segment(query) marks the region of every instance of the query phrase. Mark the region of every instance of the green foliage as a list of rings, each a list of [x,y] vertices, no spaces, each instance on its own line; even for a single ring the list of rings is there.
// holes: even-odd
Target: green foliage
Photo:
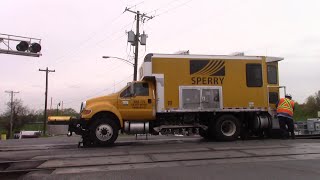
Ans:
[[[0,134],[8,134],[7,130],[1,129],[0,132]]]
[[[307,114],[304,110],[304,105],[302,104],[295,103],[294,117],[295,121],[305,121],[307,116]]]
[[[43,124],[41,123],[28,123],[30,124],[26,124],[20,128],[20,130],[31,131],[42,131],[43,129]]]
[[[59,110],[55,109],[48,110],[48,116],[71,116],[78,117],[79,115],[79,113],[73,109],[71,108],[67,108],[62,110],[58,109]]]
[[[10,129],[11,110],[11,106],[12,106],[13,118],[12,116],[13,121],[13,125],[12,128],[14,129],[12,130],[21,128],[25,122],[26,123],[30,118],[29,115],[29,111],[28,107],[24,106],[22,100],[15,99],[11,105],[11,103],[7,103],[7,110],[1,115],[0,122],[1,129],[6,130],[8,133]]]
[[[18,132],[22,130],[29,130],[33,131],[42,130],[43,126],[44,114],[44,110],[40,110],[36,111],[34,110],[30,110],[27,106],[23,105],[23,104],[22,100],[19,100],[15,99],[12,105],[13,109],[13,132]],[[0,133],[5,132],[9,132],[10,128],[11,103],[7,103],[7,108],[5,112],[4,113],[0,115]],[[71,108],[67,108],[63,110],[58,110],[58,114],[61,115],[72,116],[76,116],[80,115],[73,109]],[[57,111],[55,110],[48,110],[48,116],[52,115],[56,115]]]
[[[294,119],[297,121],[304,121],[308,119],[309,118],[313,118],[317,117],[317,112],[320,111],[320,91],[318,91],[318,92],[313,95],[312,95],[307,98],[305,103],[301,104],[296,103],[295,106],[294,115]]]

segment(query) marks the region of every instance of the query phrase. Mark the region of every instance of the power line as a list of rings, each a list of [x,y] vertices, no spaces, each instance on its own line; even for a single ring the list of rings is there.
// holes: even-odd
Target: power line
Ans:
[[[5,91],[5,93],[9,93],[11,97],[10,108],[11,106],[11,111],[10,115],[11,113],[10,118],[10,129],[9,136],[11,139],[12,135],[13,121],[13,98],[14,94],[16,94],[20,92],[16,92],[11,90],[12,91]]]
[[[120,28],[121,29],[113,32],[109,35],[96,43],[95,45],[100,44],[106,40],[107,39],[113,37],[113,35],[117,34],[118,33],[122,31],[120,30],[123,30],[127,28],[127,27],[131,25],[131,22],[127,24]]]
[[[128,8],[130,9],[134,7],[136,8],[137,6],[144,3],[144,1],[143,1],[139,2],[139,3],[134,5]]]
[[[113,32],[112,33],[101,40],[95,43],[91,48],[93,47],[100,46],[100,44],[104,42],[106,39],[111,39],[111,40],[112,41],[114,41],[120,39],[120,38],[125,36],[127,34],[124,34],[119,37],[115,39],[112,39],[113,35],[117,34],[128,27],[129,25],[130,27],[131,23],[127,23],[129,24],[124,25],[121,29]],[[66,55],[72,55],[80,51],[81,49],[82,48],[86,46],[81,46],[77,49],[72,50],[74,51],[70,51],[71,53],[64,55],[60,58],[58,58],[55,62],[54,60],[53,64],[57,64],[61,62],[66,62],[62,60],[66,57],[68,56]]]
[[[111,88],[107,88],[105,89],[104,89],[101,91],[94,94],[90,96],[87,96],[87,98],[93,97],[96,96],[96,95],[108,90],[113,89]],[[114,87],[115,86],[123,82],[128,79],[128,78],[134,76],[132,74],[128,76],[120,81],[116,83],[114,83]]]
[[[190,2],[191,0],[189,1],[184,3],[179,5],[180,6],[177,6],[173,8],[171,8],[163,13],[162,13],[156,16],[159,16],[166,13],[170,11],[186,4]],[[92,37],[89,37],[88,39],[84,41],[84,43],[88,42],[91,38],[92,40]],[[96,42],[96,45],[102,43],[106,38],[104,39],[103,40],[98,42],[97,44]],[[178,0],[174,0],[169,3],[167,4],[170,4]],[[115,31],[114,33],[113,33],[108,37],[107,38],[111,37],[112,35],[116,33]],[[137,57],[135,57],[135,61],[137,61],[136,59],[138,59],[138,58],[138,54],[137,56]],[[121,37],[117,38],[118,39],[124,36],[119,36]],[[136,49],[137,54],[139,53],[138,52]],[[142,2],[138,4],[144,3]],[[143,14],[144,16],[146,15],[144,14]],[[120,15],[121,16],[123,13]],[[56,63],[58,63],[57,61]],[[135,73],[136,75],[136,72]]]
[[[124,12],[120,14],[113,19],[112,18],[111,22],[109,21],[105,23],[97,30],[91,33],[88,38],[87,38],[79,43],[78,49],[74,49],[66,52],[65,54],[61,56],[56,58],[56,60],[52,63],[56,63],[61,62],[60,60],[68,56],[69,55],[73,54],[77,52],[82,48],[83,48],[85,43],[86,43],[92,39],[97,35],[99,30],[104,28],[106,26],[112,24],[116,21],[122,16]]]
[[[136,22],[136,20],[135,18],[132,24],[131,31],[134,27],[134,23]]]
[[[185,2],[181,4],[179,4],[179,5],[172,8],[170,8],[167,10],[157,15],[154,16],[157,17],[158,17],[171,11],[178,8],[183,6],[187,4],[192,1],[194,0],[190,0]]]
[[[109,90],[113,88],[107,88],[105,89],[104,89],[94,93],[92,93],[84,98],[72,100],[71,100],[63,103],[66,104],[70,104],[77,101],[82,101],[89,98],[93,97],[101,93]],[[123,82],[129,78],[133,76],[132,73],[131,75],[126,77],[120,81],[116,83],[114,83],[114,87],[115,86]]]
[[[181,1],[179,0],[173,0],[169,2],[162,6],[161,6],[158,8],[147,13],[145,14],[150,14],[151,12],[155,12],[155,13],[159,10],[164,8],[164,7],[168,6],[173,3],[177,1]]]
[[[121,64],[117,64],[113,61],[106,61],[112,63],[110,64],[109,64],[105,70],[110,73],[111,72],[116,71],[114,70],[120,69],[118,68],[123,66]],[[77,86],[81,84],[80,81],[79,83],[73,84],[71,85],[73,86]],[[118,38],[116,39],[118,39],[122,37],[124,36],[122,36]],[[129,59],[128,57],[127,59]],[[66,88],[68,88],[67,86]]]

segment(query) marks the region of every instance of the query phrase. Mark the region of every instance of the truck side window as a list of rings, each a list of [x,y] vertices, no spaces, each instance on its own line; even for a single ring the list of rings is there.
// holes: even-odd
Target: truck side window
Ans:
[[[267,75],[268,83],[271,84],[277,84],[277,67],[273,65],[268,65],[267,68]]]
[[[269,92],[269,103],[272,104],[276,104],[279,100],[278,96],[279,98],[279,96],[277,92]]]
[[[130,97],[131,96],[130,91],[130,86],[125,89],[125,90],[121,92],[120,97],[122,98],[126,97]]]
[[[148,83],[135,83],[134,86],[134,91],[136,96],[149,96],[149,92]]]
[[[247,86],[250,87],[262,87],[263,82],[262,81],[262,68],[261,64],[246,64],[246,78]]]

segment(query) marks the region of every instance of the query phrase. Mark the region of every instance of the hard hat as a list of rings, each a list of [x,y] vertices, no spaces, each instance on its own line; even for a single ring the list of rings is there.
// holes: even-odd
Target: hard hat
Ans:
[[[286,94],[285,97],[291,99],[292,99],[292,96],[290,94]]]

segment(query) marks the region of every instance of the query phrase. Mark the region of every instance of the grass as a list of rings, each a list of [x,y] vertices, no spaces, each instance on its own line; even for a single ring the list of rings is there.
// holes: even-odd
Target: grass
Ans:
[[[20,129],[20,130],[29,131],[42,131],[43,129],[43,124],[26,124],[21,128]]]

